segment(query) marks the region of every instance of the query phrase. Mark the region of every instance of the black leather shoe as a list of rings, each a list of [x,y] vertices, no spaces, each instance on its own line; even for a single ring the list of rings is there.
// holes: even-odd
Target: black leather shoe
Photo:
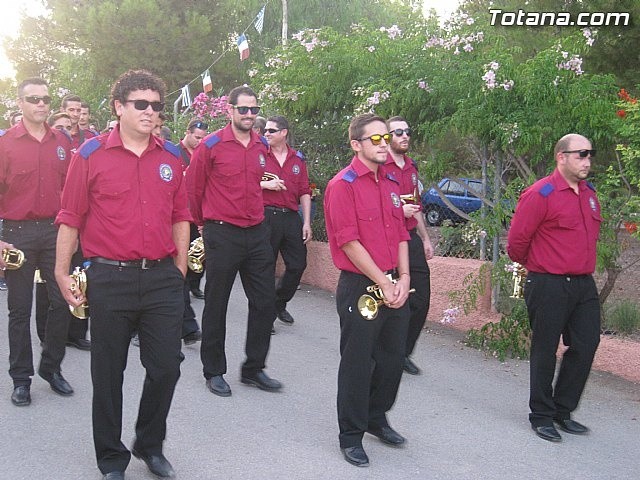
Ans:
[[[137,458],[145,462],[149,470],[155,475],[162,478],[172,478],[175,476],[175,472],[171,464],[162,454],[156,455],[144,455],[132,448],[132,454]]]
[[[583,435],[589,433],[589,428],[573,420],[569,419],[554,419],[554,421],[562,431],[572,434]]]
[[[294,323],[294,319],[289,312],[285,309],[282,310],[277,312],[277,317],[284,323],[288,325],[292,325]]]
[[[536,435],[545,440],[553,442],[559,442],[563,439],[554,426],[533,426],[532,424],[532,429],[535,431]]]
[[[120,471],[113,471],[103,475],[103,480],[124,480],[125,476],[124,472]]]
[[[30,387],[26,385],[22,385],[24,386],[19,386],[15,387],[10,399],[15,406],[26,406],[30,405],[31,401],[30,392]]]
[[[368,433],[375,436],[380,439],[384,443],[393,446],[398,447],[402,445],[406,442],[406,439],[389,426],[385,426],[385,427],[367,430]]]
[[[264,371],[259,371],[252,375],[246,375],[241,376],[241,383],[255,386],[262,390],[269,391],[276,391],[282,388],[282,384],[278,381],[269,377]]]
[[[340,448],[343,454],[346,461],[353,465],[360,467],[369,467],[369,460],[367,455],[362,446],[353,446],[355,447]]]
[[[202,334],[201,330],[197,330],[197,331],[191,333],[182,338],[185,345],[191,345],[201,340],[202,336]]]
[[[199,288],[194,288],[190,290],[192,295],[196,298],[200,299],[204,299],[205,297],[205,295],[203,291]]]
[[[403,369],[406,373],[413,375],[419,375],[421,372],[419,368],[408,356],[404,358]]]
[[[61,373],[55,373],[51,375],[46,375],[39,371],[38,374],[46,381],[50,384],[52,390],[60,395],[65,396],[69,396],[73,395],[74,391],[70,385],[64,378]]]
[[[68,346],[72,346],[80,350],[86,351],[90,351],[91,347],[91,342],[88,340],[81,338],[79,339],[67,339],[66,344]]]
[[[207,386],[211,392],[219,396],[224,397],[229,397],[232,393],[229,385],[224,379],[222,375],[210,377],[206,382]]]

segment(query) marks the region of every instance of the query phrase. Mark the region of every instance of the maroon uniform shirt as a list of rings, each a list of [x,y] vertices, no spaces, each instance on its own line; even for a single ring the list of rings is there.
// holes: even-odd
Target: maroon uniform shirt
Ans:
[[[556,168],[553,174],[538,181],[523,191],[514,214],[508,236],[508,253],[511,259],[525,266],[528,271],[564,275],[592,274],[595,270],[596,258],[596,245],[602,220],[599,202],[592,186],[585,181],[579,181],[579,195],[575,193]]]
[[[0,136],[0,218],[11,220],[31,220],[55,217],[60,207],[60,198],[71,156],[69,138],[63,133],[45,124],[46,134],[40,142],[28,133],[22,122],[20,122]]]
[[[78,133],[71,135],[72,143],[72,153],[75,153],[77,150],[83,143],[91,138],[95,137],[95,134],[91,130],[85,129],[79,129]]]
[[[355,156],[350,165],[338,173],[328,184],[325,193],[324,203],[325,219],[331,252],[334,263],[338,269],[362,274],[349,259],[341,247],[351,241],[358,240],[364,247],[381,270],[386,271],[397,267],[399,242],[410,240],[410,236],[405,226],[403,211],[401,207],[399,184],[393,175],[387,172],[385,166],[379,166],[376,180],[374,173]]]
[[[177,147],[154,136],[150,137],[149,146],[140,157],[125,149],[120,138],[118,125],[113,131],[94,138],[84,144],[72,159],[62,197],[62,208],[56,219],[56,224],[64,224],[79,229],[82,248],[85,257],[98,256],[115,260],[158,259],[175,255],[177,250],[172,236],[173,224],[191,219],[187,204],[187,198],[182,167]]]
[[[264,219],[264,207],[260,183],[266,162],[267,142],[252,131],[247,148],[237,140],[229,124],[224,128],[205,137],[194,151],[186,175],[189,203],[194,220],[197,225],[203,225],[205,220],[214,220],[223,221],[239,227],[248,227],[260,224]]]
[[[412,195],[415,193],[419,199],[418,186],[418,172],[414,161],[406,155],[403,155],[405,163],[402,169],[396,164],[391,154],[388,154],[385,166],[389,172],[393,174],[400,183],[400,191],[401,195]],[[417,227],[418,221],[414,216],[405,219],[407,230],[411,231]],[[420,202],[418,201],[418,206],[420,206]]]
[[[291,210],[297,211],[300,197],[305,194],[310,195],[311,191],[309,185],[309,181],[305,158],[302,153],[287,146],[288,150],[286,159],[284,163],[281,167],[277,159],[270,150],[267,156],[265,171],[276,175],[285,182],[286,190],[278,191],[263,189],[263,197],[264,205],[290,209]]]

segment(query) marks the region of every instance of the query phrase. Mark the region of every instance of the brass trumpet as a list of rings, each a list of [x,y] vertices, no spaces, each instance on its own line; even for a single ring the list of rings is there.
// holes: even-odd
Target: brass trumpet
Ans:
[[[357,303],[358,311],[363,318],[367,320],[372,320],[376,318],[379,311],[379,307],[383,305],[385,301],[383,292],[381,288],[378,284],[374,284],[367,287],[366,291],[372,295],[364,294],[360,296]],[[412,288],[408,293],[414,293],[416,289]],[[392,283],[396,283],[397,279],[391,279]],[[387,277],[391,277],[391,275],[387,275]]]
[[[512,274],[513,278],[513,288],[512,295],[510,295],[510,298],[520,299],[524,298],[524,285],[526,280],[527,272],[524,266],[514,261],[513,266],[513,270]]]
[[[26,260],[24,252],[18,249],[14,248],[4,248],[2,251],[2,259],[6,265],[6,269],[11,270],[16,270],[20,268]]]
[[[400,195],[400,199],[403,204],[410,203],[415,204],[419,204],[420,202],[417,190],[417,187],[412,194],[408,194]]]
[[[76,267],[70,276],[74,283],[71,284],[70,289],[73,293],[78,290],[86,297],[87,281],[86,274],[84,269],[80,269],[80,267]],[[86,300],[82,305],[75,307],[69,304],[69,309],[74,316],[81,319],[87,319],[89,315],[89,307]]]
[[[188,252],[188,268],[196,273],[202,273],[204,269],[204,261],[205,253],[204,244],[202,235],[191,242]]]
[[[267,172],[264,172],[262,176],[261,181],[280,180],[280,178],[275,174]]]

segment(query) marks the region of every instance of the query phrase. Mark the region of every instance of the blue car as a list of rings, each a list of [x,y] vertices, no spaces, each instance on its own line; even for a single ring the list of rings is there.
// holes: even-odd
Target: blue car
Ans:
[[[438,184],[440,189],[451,203],[461,211],[468,214],[480,209],[482,205],[482,200],[475,195],[474,192],[482,193],[482,181],[478,179],[473,179],[461,178],[454,180],[449,178],[443,178]],[[431,226],[439,226],[445,219],[449,219],[455,222],[465,221],[447,206],[442,199],[435,188],[431,188],[423,193],[421,200],[427,224]],[[455,180],[460,180],[461,183]]]

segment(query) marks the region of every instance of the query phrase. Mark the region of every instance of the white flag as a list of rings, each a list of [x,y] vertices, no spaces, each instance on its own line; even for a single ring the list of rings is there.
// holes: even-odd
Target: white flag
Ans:
[[[266,4],[265,4],[260,11],[256,17],[254,21],[254,26],[258,33],[261,34],[263,29],[264,23],[264,18],[266,6]]]
[[[188,84],[181,88],[182,93],[181,94],[182,103],[181,104],[183,108],[187,108],[191,106],[192,101],[191,100],[189,86]]]

